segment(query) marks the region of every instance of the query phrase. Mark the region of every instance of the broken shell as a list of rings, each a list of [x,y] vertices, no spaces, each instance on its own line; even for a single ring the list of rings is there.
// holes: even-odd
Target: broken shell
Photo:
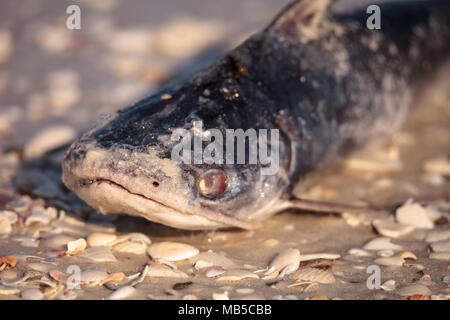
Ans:
[[[141,242],[126,241],[117,244],[113,246],[113,250],[123,253],[130,253],[134,254],[141,255],[146,253],[147,246],[145,243]]]
[[[134,287],[130,286],[125,286],[120,288],[111,294],[107,297],[107,300],[118,300],[125,299],[133,295],[136,291],[136,290]]]
[[[429,288],[423,285],[419,284],[413,284],[402,288],[397,291],[397,295],[398,294],[402,296],[407,296],[422,295],[427,296],[431,295],[431,292]]]
[[[402,206],[396,210],[396,218],[399,223],[406,225],[412,226],[418,228],[432,229],[434,226],[434,224],[427,213],[427,209],[423,207],[417,203],[407,203]]]
[[[118,237],[114,234],[112,234],[96,232],[91,234],[87,237],[87,244],[90,246],[88,247],[105,246],[109,245]]]
[[[379,250],[381,251],[377,251],[377,255],[383,257],[391,257],[396,253],[392,250]]]
[[[220,254],[212,252],[213,251],[210,251],[206,252],[202,252],[194,258],[190,260],[191,262],[195,263],[194,266],[195,269],[198,270],[209,267],[216,266],[222,267],[224,269],[230,269],[236,267],[235,263],[226,257]]]
[[[235,291],[240,294],[250,294],[254,293],[255,290],[251,288],[237,288]]]
[[[159,264],[153,264],[149,266],[147,274],[148,277],[163,277],[182,278],[188,278],[188,275],[182,271],[173,269],[165,265]]]
[[[395,290],[395,281],[393,280],[389,280],[385,282],[379,287],[385,291],[391,291]]]
[[[111,248],[106,246],[99,246],[95,247],[92,247],[87,249],[81,254],[78,256],[96,262],[116,262],[118,261],[111,251]]]
[[[19,293],[20,293],[20,289],[16,288],[13,288],[0,285],[0,295],[15,295]]]
[[[62,249],[66,247],[68,243],[77,240],[76,238],[71,236],[62,234],[57,234],[59,235],[52,235],[41,239],[40,242],[40,246],[46,248],[58,249]]]
[[[427,235],[425,240],[428,242],[434,242],[444,240],[449,240],[450,238],[450,229],[445,229],[447,230],[436,230],[430,231]]]
[[[0,234],[10,234],[12,230],[12,228],[11,224],[8,219],[0,219]]]
[[[108,273],[106,271],[96,270],[87,270],[80,273],[80,281],[82,285],[90,286],[94,285],[98,285],[108,277]]]
[[[122,272],[118,272],[110,274],[105,278],[105,279],[100,282],[100,286],[101,285],[108,283],[119,283],[125,280],[126,278],[125,274]]]
[[[363,248],[366,250],[390,250],[397,251],[402,249],[403,248],[399,245],[398,245],[391,243],[391,239],[383,237],[379,237],[369,241]]]
[[[129,233],[127,236],[128,240],[135,242],[142,242],[148,245],[149,245],[152,243],[150,238],[144,234],[142,233],[135,232],[133,233]]]
[[[28,266],[28,267],[36,271],[39,271],[44,273],[49,271],[50,270],[55,267],[55,265],[51,263],[37,262],[33,263],[29,263]]]
[[[224,273],[225,273],[225,269],[219,266],[213,266],[205,269],[205,276],[209,278],[214,277],[215,277]]]
[[[68,275],[58,270],[51,270],[48,272],[51,277],[58,282],[64,284],[66,284],[68,279]]]
[[[21,297],[26,300],[42,300],[44,297],[43,293],[38,289],[36,288],[30,288],[32,289],[28,289],[24,290],[21,294]]]
[[[213,300],[229,300],[228,292],[226,291],[223,293],[215,293],[215,291],[212,295]]]
[[[308,261],[313,260],[321,259],[330,260],[335,260],[340,258],[341,256],[340,254],[322,253],[317,253],[315,254],[304,254],[300,256],[300,262]]]
[[[71,255],[77,255],[84,251],[87,245],[86,241],[82,238],[80,238],[80,239],[68,242],[67,245],[67,249],[66,254]]]
[[[290,278],[297,281],[298,282],[302,282],[306,281],[315,282],[326,284],[330,284],[336,282],[334,275],[330,272],[318,269],[312,268],[304,268],[297,271],[290,275],[289,279]]]
[[[376,259],[374,261],[375,264],[386,266],[393,266],[391,265],[399,266],[403,266],[404,260],[401,256],[395,256],[391,257],[384,257]]]
[[[431,258],[429,259],[433,259],[445,261],[450,261],[450,252],[439,252],[437,253],[431,253],[429,257]]]
[[[406,225],[400,224],[390,220],[384,219],[386,220],[377,219],[372,222],[372,223],[374,227],[378,232],[380,234],[387,237],[394,238],[398,238],[408,234],[414,230],[414,227],[410,225]]]
[[[278,276],[282,277],[295,271],[298,269],[300,262],[300,253],[298,249],[286,249],[281,252],[275,256],[269,265],[268,269],[265,273],[266,276],[271,274],[275,274]]]
[[[351,255],[359,257],[365,257],[373,255],[369,252],[365,250],[357,248],[353,248],[351,249],[347,252]]]
[[[432,243],[430,246],[431,248],[434,252],[450,252],[450,240],[443,240]]]
[[[450,161],[445,156],[442,156],[430,159],[429,159],[424,162],[423,167],[424,171],[431,173],[433,173],[442,175],[446,176],[450,176]]]
[[[259,279],[258,275],[252,273],[245,270],[230,270],[232,271],[227,271],[222,275],[218,278],[217,277],[216,281],[238,281],[246,279]]]
[[[148,254],[153,258],[160,258],[165,259],[169,261],[178,261],[191,258],[195,256],[199,253],[198,249],[190,245],[175,242],[167,241],[156,243],[150,245],[147,250]]]
[[[7,210],[1,210],[0,213],[0,220],[6,219],[7,220],[8,220],[11,225],[15,224],[16,223],[18,219],[18,215],[15,212]]]

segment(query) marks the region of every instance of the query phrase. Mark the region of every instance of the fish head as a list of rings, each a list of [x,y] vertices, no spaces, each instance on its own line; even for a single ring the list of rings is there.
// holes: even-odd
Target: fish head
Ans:
[[[233,88],[222,83],[200,84],[193,82],[160,92],[122,111],[105,123],[94,128],[83,135],[68,149],[62,163],[64,184],[82,199],[102,214],[121,213],[140,217],[176,228],[192,230],[237,227],[248,229],[254,228],[258,222],[276,211],[278,200],[287,186],[286,173],[286,152],[283,141],[277,141],[278,150],[273,149],[275,138],[283,140],[284,136],[266,130],[266,141],[270,140],[265,152],[279,155],[276,164],[249,163],[250,141],[247,136],[245,152],[247,160],[242,163],[225,160],[231,154],[225,149],[227,130],[243,129],[244,135],[251,129],[258,135],[260,129],[271,129],[266,120],[256,120],[255,111],[243,106],[246,102],[238,96],[232,100],[224,88],[233,93]],[[219,151],[209,152],[208,146],[213,142],[219,142],[221,133],[223,143],[214,146],[223,147],[223,155]],[[200,149],[196,150],[194,140],[200,138]],[[241,150],[237,150],[231,157],[236,160]],[[237,147],[237,139],[232,143]]]

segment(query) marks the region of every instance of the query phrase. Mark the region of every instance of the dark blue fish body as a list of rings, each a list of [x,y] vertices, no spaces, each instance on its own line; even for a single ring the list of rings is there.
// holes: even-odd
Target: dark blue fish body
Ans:
[[[67,151],[63,166],[65,184],[91,205],[103,213],[128,213],[180,228],[193,229],[211,229],[229,226],[250,228],[266,217],[290,206],[287,201],[294,185],[305,175],[368,143],[387,137],[401,125],[409,112],[416,92],[428,75],[432,75],[450,56],[450,1],[412,1],[381,4],[381,29],[368,30],[366,8],[354,12],[330,13],[327,9],[330,0],[300,0],[287,7],[266,29],[250,38],[207,69],[200,72],[187,81],[170,87],[126,109],[108,123],[85,134]],[[174,164],[171,160],[171,151],[176,143],[169,138],[177,127],[192,131],[193,121],[202,121],[204,129],[218,129],[225,134],[227,129],[278,129],[280,133],[279,152],[279,171],[273,175],[261,175],[261,164]],[[220,169],[226,180],[225,190],[216,197],[206,197],[199,189],[199,181],[212,169]]]

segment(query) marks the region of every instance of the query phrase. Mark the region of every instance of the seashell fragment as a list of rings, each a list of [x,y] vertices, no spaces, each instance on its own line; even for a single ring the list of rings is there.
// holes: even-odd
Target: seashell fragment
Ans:
[[[130,286],[125,286],[118,289],[107,297],[107,300],[120,300],[128,298],[133,295],[136,291],[136,290],[134,287]]]
[[[0,210],[0,220],[6,219],[7,220],[8,220],[11,225],[15,224],[18,220],[18,216],[14,211],[4,210]]]
[[[82,238],[80,238],[80,239],[68,242],[67,245],[67,249],[66,254],[71,255],[77,255],[83,252],[87,245],[86,241]]]
[[[44,248],[61,249],[65,248],[69,242],[74,242],[72,241],[78,240],[76,238],[68,235],[60,234],[56,234],[58,235],[52,235],[41,239],[40,242],[40,246]]]
[[[229,270],[231,271],[227,271],[224,273],[218,278],[215,280],[220,282],[223,281],[240,281],[246,279],[259,279],[258,275],[252,273],[245,270]]]
[[[434,227],[434,223],[430,218],[426,208],[422,207],[419,203],[409,203],[407,202],[396,210],[396,218],[399,223],[406,225],[412,226],[416,228],[432,229]]]
[[[414,230],[414,227],[410,225],[407,225],[396,223],[393,221],[387,219],[383,220],[379,219],[375,219],[372,223],[374,227],[378,232],[380,235],[392,238],[397,238],[401,237],[410,233]]]
[[[315,282],[326,284],[329,284],[337,282],[336,281],[334,276],[331,272],[314,268],[303,268],[291,274],[289,277],[290,278],[297,281],[298,282],[302,282],[306,281]]]
[[[300,253],[298,249],[286,249],[281,252],[274,257],[269,265],[267,270],[264,275],[267,276],[283,277],[283,276],[291,273],[297,270],[299,266],[300,262]]]
[[[153,264],[149,266],[148,271],[146,275],[148,277],[160,277],[167,278],[165,277],[174,278],[188,278],[188,275],[182,271],[173,269],[165,265],[159,264]]]
[[[20,289],[17,288],[4,286],[0,285],[0,295],[15,295],[19,293],[20,293]]]
[[[104,246],[110,245],[118,237],[114,234],[96,232],[91,234],[87,237],[87,243],[89,247]]]
[[[223,293],[215,293],[215,291],[212,295],[213,300],[229,300],[228,292],[226,291]]]
[[[146,253],[147,245],[146,243],[140,242],[128,241],[124,241],[113,246],[113,250],[123,253],[130,253],[134,254],[141,255]]]
[[[450,176],[450,161],[445,156],[442,156],[438,157],[426,160],[423,165],[423,170],[427,172],[446,176]]]
[[[391,291],[395,290],[395,281],[393,280],[389,280],[385,282],[379,287],[383,290],[386,291]]]
[[[428,242],[435,242],[445,240],[449,240],[450,238],[450,229],[446,229],[444,230],[436,230],[430,231],[427,235],[425,239]]]
[[[429,288],[423,285],[419,284],[413,284],[402,288],[397,291],[397,295],[398,294],[402,296],[409,296],[420,295],[427,296],[431,295],[431,292]]]
[[[0,235],[5,234],[10,234],[12,230],[12,228],[11,224],[9,220],[4,218],[0,218]]]
[[[106,271],[98,270],[87,270],[80,273],[80,281],[82,285],[89,286],[99,285],[103,281],[108,277],[108,273]]]
[[[435,253],[431,253],[429,257],[431,259],[433,259],[445,261],[450,261],[450,252],[439,252]]]
[[[402,249],[403,248],[399,245],[398,245],[391,243],[391,239],[383,237],[379,237],[369,241],[363,248],[363,249],[368,250],[389,250],[398,251]]]
[[[100,246],[96,247],[92,247],[87,249],[81,254],[78,256],[96,262],[116,262],[118,261],[111,251],[111,248],[106,246]]]
[[[189,260],[194,263],[194,267],[196,270],[200,270],[200,269],[214,266],[218,266],[223,268],[224,269],[230,269],[236,267],[235,263],[226,257],[220,254],[215,253],[211,251],[207,251],[209,252],[202,252],[198,255],[192,259]]]
[[[34,288],[30,288],[32,289],[28,289],[24,290],[21,294],[21,297],[26,300],[41,300],[45,297],[44,296],[40,289]]]
[[[374,261],[375,264],[386,266],[394,266],[392,265],[399,266],[403,266],[404,260],[401,256],[394,256],[390,257],[384,257],[376,259]]]
[[[443,240],[432,243],[430,246],[431,248],[434,252],[450,252],[450,240]]]
[[[153,258],[159,258],[164,259],[170,261],[178,261],[191,258],[195,256],[199,253],[198,249],[190,245],[175,242],[167,241],[163,241],[165,242],[154,243],[149,246],[147,250],[148,254]]]
[[[341,256],[340,254],[322,253],[316,253],[314,254],[304,254],[300,256],[300,262],[308,261],[313,260],[321,259],[330,260],[335,260],[340,258]]]
[[[255,290],[251,288],[237,288],[235,291],[240,294],[251,294],[255,292]]]
[[[209,278],[215,277],[224,273],[225,273],[225,269],[219,266],[213,266],[211,267],[205,268],[205,275],[208,279]]]

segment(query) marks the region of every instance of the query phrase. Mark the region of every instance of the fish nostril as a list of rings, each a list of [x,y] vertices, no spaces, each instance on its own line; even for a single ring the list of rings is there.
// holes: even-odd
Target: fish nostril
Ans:
[[[154,180],[153,185],[155,188],[159,187],[159,183],[155,181]]]

